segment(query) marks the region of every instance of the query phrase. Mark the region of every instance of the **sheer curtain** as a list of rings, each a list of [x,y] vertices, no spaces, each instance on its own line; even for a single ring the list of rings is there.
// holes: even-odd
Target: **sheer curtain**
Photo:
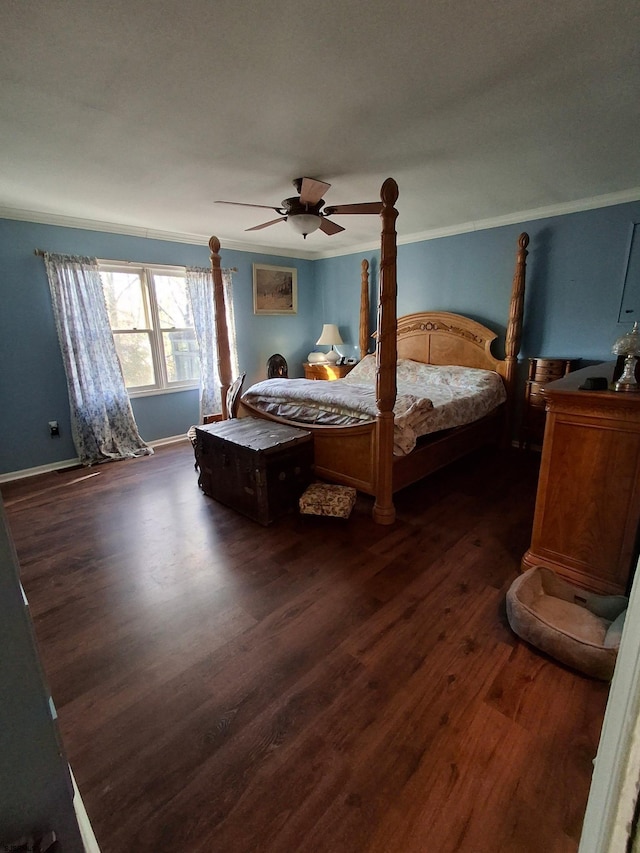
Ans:
[[[199,349],[200,367],[200,423],[202,423],[204,415],[221,411],[222,407],[220,391],[220,380],[217,359],[213,275],[210,269],[190,267],[186,271],[186,283],[192,307],[196,337]],[[230,270],[222,270],[223,287],[233,379],[239,372],[232,298],[232,275]]]
[[[72,437],[81,462],[85,465],[153,453],[138,433],[112,335],[102,284],[96,259],[44,253],[44,260],[51,292],[55,320],[67,379],[71,416]]]

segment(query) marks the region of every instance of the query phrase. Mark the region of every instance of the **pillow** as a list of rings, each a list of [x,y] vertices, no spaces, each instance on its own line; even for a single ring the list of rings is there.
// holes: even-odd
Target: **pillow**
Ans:
[[[396,372],[398,383],[428,385],[432,385],[469,388],[470,387],[479,388],[495,383],[497,375],[494,371],[457,365],[438,365],[426,364],[408,359],[398,359]]]
[[[456,365],[432,365],[400,357],[397,362],[396,371],[396,379],[398,386],[445,386],[466,391],[481,390],[487,387],[503,386],[502,380],[495,371],[478,368],[473,368]],[[374,384],[376,379],[376,354],[368,354],[357,364],[343,380],[352,384]]]
[[[356,364],[343,380],[355,384],[369,384],[375,382],[376,374],[376,356],[373,354],[368,354]]]

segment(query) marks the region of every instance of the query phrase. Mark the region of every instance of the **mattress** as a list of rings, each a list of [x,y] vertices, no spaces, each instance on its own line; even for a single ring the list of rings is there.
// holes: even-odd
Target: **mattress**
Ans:
[[[411,452],[420,436],[474,422],[486,415],[507,399],[504,384],[499,375],[492,371],[464,367],[427,365],[401,358],[397,365],[397,395],[394,407],[394,455],[402,456]],[[251,386],[242,397],[248,404],[264,412],[301,423],[340,426],[374,421],[377,414],[375,380],[376,368],[374,355],[368,355],[345,378],[331,382],[301,379],[270,379]]]

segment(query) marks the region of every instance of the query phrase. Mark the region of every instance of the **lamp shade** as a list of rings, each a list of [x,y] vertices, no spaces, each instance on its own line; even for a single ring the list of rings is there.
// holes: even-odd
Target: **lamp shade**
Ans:
[[[314,232],[320,227],[321,219],[318,215],[302,213],[303,214],[291,215],[288,218],[288,222],[294,231],[306,238],[307,234]]]
[[[616,340],[612,349],[612,353],[619,355],[631,355],[636,356],[640,355],[640,332],[637,321],[635,322],[632,331],[627,333]]]
[[[324,324],[323,327],[322,332],[319,338],[316,342],[317,345],[330,345],[330,346],[342,344],[343,342],[336,324]]]

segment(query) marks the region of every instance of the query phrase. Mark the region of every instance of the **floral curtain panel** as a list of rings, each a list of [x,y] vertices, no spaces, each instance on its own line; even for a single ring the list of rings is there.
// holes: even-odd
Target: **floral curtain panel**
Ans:
[[[200,367],[200,424],[206,414],[220,412],[222,408],[217,358],[213,275],[210,269],[189,267],[186,271],[186,283],[192,307],[196,337],[199,349]],[[232,371],[234,379],[239,374],[232,295],[232,275],[230,270],[223,270],[222,274]]]
[[[72,437],[81,463],[86,465],[154,453],[140,437],[134,418],[112,335],[102,284],[96,259],[44,253],[44,260],[50,287],[56,325],[66,374],[71,412]]]

